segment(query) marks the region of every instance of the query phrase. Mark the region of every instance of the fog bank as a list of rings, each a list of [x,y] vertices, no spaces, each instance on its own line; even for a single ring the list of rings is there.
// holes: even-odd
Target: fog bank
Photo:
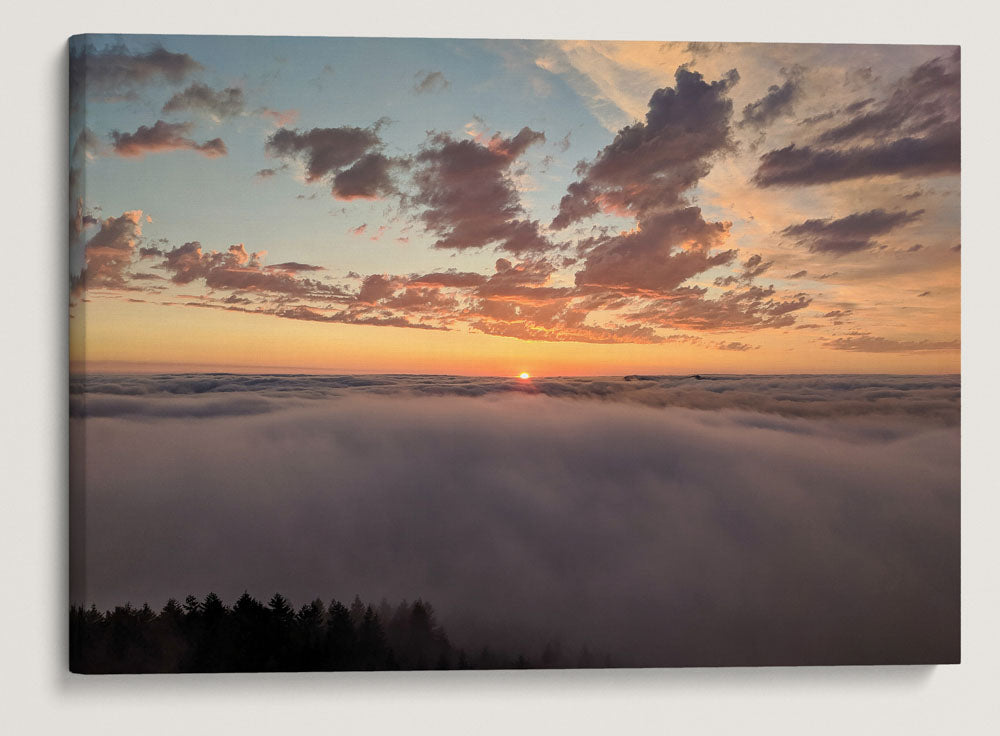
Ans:
[[[749,392],[763,402],[808,403],[811,418],[728,408],[700,411],[621,398],[640,389],[612,388],[619,400],[583,401],[515,390],[435,395],[390,381],[387,395],[291,381],[248,389],[250,377],[235,377],[236,390],[170,391],[143,376],[116,383],[127,390],[75,394],[80,405],[71,425],[75,452],[86,456],[72,518],[86,575],[75,580],[75,598],[103,607],[215,591],[228,601],[246,590],[261,598],[279,590],[299,605],[319,596],[430,600],[458,646],[487,641],[533,652],[555,639],[568,651],[608,652],[617,664],[676,665],[955,661],[958,651],[959,521],[959,432],[950,415],[928,405],[957,406],[957,378],[914,378],[912,386],[846,377],[841,388],[798,377]],[[858,392],[880,392],[896,406],[889,412],[858,412]],[[657,396],[681,393],[661,384]],[[712,395],[701,380],[691,391]],[[479,387],[501,379],[468,379]]]

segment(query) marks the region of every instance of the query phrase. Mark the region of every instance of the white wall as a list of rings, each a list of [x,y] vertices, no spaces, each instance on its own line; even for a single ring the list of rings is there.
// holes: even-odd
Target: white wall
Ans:
[[[998,271],[995,227],[997,98],[996,12],[983,3],[929,3],[844,0],[818,5],[805,2],[693,3],[672,7],[662,0],[545,3],[539,0],[336,3],[298,0],[264,3],[176,0],[156,4],[90,0],[67,7],[45,0],[10,5],[4,9],[2,147],[0,177],[5,215],[2,228],[3,370],[8,399],[4,413],[0,494],[0,704],[0,720],[6,733],[95,733],[310,732],[324,730],[492,733],[558,731],[627,733],[677,727],[684,733],[985,733],[1000,728],[998,525],[1000,518],[995,472],[997,392],[988,385],[998,363],[991,279]],[[65,169],[65,38],[87,31],[355,35],[404,35],[848,42],[963,43],[964,108],[963,267],[964,316],[963,479],[963,665],[935,668],[817,668],[741,670],[528,672],[186,677],[74,678],[65,673],[66,535],[66,354]]]

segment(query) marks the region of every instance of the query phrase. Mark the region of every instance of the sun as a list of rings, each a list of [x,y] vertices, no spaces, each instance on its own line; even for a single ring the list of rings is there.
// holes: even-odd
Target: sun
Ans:
[[[527,372],[521,372],[519,376],[521,380],[526,380],[530,378],[530,374]]]

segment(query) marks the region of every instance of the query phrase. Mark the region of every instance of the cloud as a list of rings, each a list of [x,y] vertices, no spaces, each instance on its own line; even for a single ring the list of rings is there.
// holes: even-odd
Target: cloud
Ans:
[[[244,109],[244,94],[242,88],[234,87],[216,91],[204,84],[198,83],[193,83],[186,89],[173,95],[163,106],[162,113],[166,114],[182,111],[192,111],[204,113],[216,119],[222,119],[236,116],[242,113]]]
[[[142,210],[125,211],[120,217],[109,217],[101,222],[99,231],[88,240],[84,247],[85,264],[81,274],[71,282],[71,293],[78,294],[88,288],[101,288],[124,289],[129,288],[128,274],[135,252],[136,246],[142,235]]]
[[[724,277],[720,277],[714,280],[715,286],[731,286],[737,284],[749,284],[755,279],[770,270],[773,261],[764,262],[762,256],[758,254],[754,254],[748,258],[744,264],[741,272]],[[794,278],[797,276],[805,275],[805,271],[799,274],[791,276],[787,278]]]
[[[123,43],[108,45],[100,49],[93,44],[77,42],[75,38],[70,47],[70,100],[81,101],[80,94],[111,99],[135,99],[139,87],[158,82],[180,83],[190,75],[204,68],[187,54],[169,52],[160,45],[145,52],[132,51]]]
[[[613,324],[609,326],[585,325],[583,321],[587,314],[586,310],[575,310],[569,305],[565,304],[547,308],[519,307],[511,310],[509,305],[485,303],[481,308],[487,318],[471,323],[473,328],[486,334],[541,342],[579,342],[595,344],[659,344],[667,341],[649,326]],[[499,318],[490,319],[495,316],[499,311]]]
[[[681,196],[710,171],[709,157],[732,146],[729,123],[733,104],[726,94],[740,77],[733,69],[722,79],[708,84],[699,73],[681,67],[675,73],[676,87],[657,89],[650,98],[645,122],[637,122],[621,129],[613,141],[600,152],[592,163],[579,165],[580,180],[570,185],[552,225],[557,230],[602,211],[641,216],[652,210],[681,205]]]
[[[720,80],[706,83],[702,75],[683,66],[675,71],[675,87],[657,89],[650,98],[645,120],[625,127],[591,162],[581,162],[576,169],[580,178],[569,186],[551,226],[559,230],[601,212],[636,218],[636,227],[625,232],[599,234],[576,244],[583,262],[574,279],[579,290],[606,289],[618,295],[590,296],[599,307],[633,307],[622,319],[644,329],[644,335],[657,335],[645,330],[656,326],[701,329],[721,329],[728,324],[771,326],[795,321],[785,303],[764,300],[775,292],[748,291],[741,297],[727,294],[724,302],[707,298],[704,289],[683,286],[690,278],[735,261],[737,250],[724,248],[732,224],[706,221],[700,208],[689,204],[684,197],[710,171],[712,158],[734,148],[730,125],[733,104],[727,93],[740,78],[733,69]],[[746,285],[770,266],[770,262],[758,270],[723,279],[719,285]],[[748,269],[760,267],[759,257]],[[636,299],[653,300],[637,304]],[[674,325],[672,316],[682,320]]]
[[[710,268],[730,263],[736,256],[736,250],[712,251],[714,247],[722,244],[729,232],[729,223],[709,223],[704,220],[698,206],[668,211],[645,217],[638,230],[602,239],[588,253],[583,266],[575,275],[576,284],[661,292],[671,291],[688,279]]]
[[[444,272],[437,272],[415,277],[410,279],[410,283],[451,287],[462,287],[479,286],[487,282],[487,277],[481,274],[472,272],[459,272],[452,270]]]
[[[909,211],[888,211],[881,209],[874,209],[866,212],[856,213],[837,219],[811,219],[785,228],[781,234],[796,240],[798,244],[807,246],[810,252],[819,252],[840,255],[873,248],[879,244],[872,238],[885,234],[918,220],[925,210]]]
[[[931,131],[948,122],[957,122],[960,112],[960,83],[959,54],[957,48],[952,56],[936,58],[918,66],[906,77],[894,85],[891,95],[873,109],[868,109],[871,99],[865,99],[848,106],[845,111],[857,114],[849,120],[822,133],[816,140],[821,144],[837,144],[855,140],[878,140],[888,136],[912,136]]]
[[[793,113],[794,102],[802,96],[801,82],[803,74],[803,68],[796,66],[789,69],[782,69],[781,74],[787,79],[780,85],[771,85],[766,95],[744,107],[739,127],[749,127],[762,131],[770,125],[776,118]]]
[[[271,121],[275,126],[279,128],[294,124],[299,114],[298,110],[292,109],[282,111],[264,107],[255,109],[253,113]]]
[[[375,199],[395,191],[391,176],[393,170],[399,163],[379,153],[368,153],[357,160],[352,166],[337,173],[333,179],[333,192],[335,197],[345,200],[358,199]]]
[[[909,353],[933,351],[960,350],[960,340],[934,341],[925,339],[917,341],[898,340],[879,337],[865,333],[863,334],[826,340],[824,343],[825,347],[838,350],[868,353]]]
[[[291,319],[320,322],[404,328],[412,328],[430,330],[443,330],[447,328],[441,326],[421,323],[415,323],[401,316],[397,316],[390,313],[380,315],[369,312],[349,310],[326,312],[322,312],[308,306],[300,305],[286,309],[280,309],[274,312],[275,316]]]
[[[847,121],[823,132],[807,145],[792,144],[763,154],[753,180],[759,187],[810,185],[853,179],[893,175],[906,177],[958,173],[960,169],[960,83],[959,54],[957,48],[952,55],[934,59],[919,66],[896,84],[888,98],[871,107],[869,99],[860,100],[847,110],[856,113]]]
[[[312,271],[325,270],[324,267],[315,265],[305,264],[297,262],[284,262],[282,263],[264,266],[265,269],[270,270],[276,270],[293,272]]]
[[[378,198],[395,192],[396,188],[391,176],[393,169],[404,164],[402,160],[388,158],[378,151],[383,145],[378,131],[383,123],[379,122],[367,128],[344,126],[336,128],[315,128],[302,132],[282,127],[269,137],[266,146],[269,153],[282,157],[303,159],[306,165],[306,181],[312,183],[325,180],[330,182],[333,196],[339,199]]]
[[[577,287],[602,288],[660,301],[636,307],[626,318],[631,321],[652,320],[646,326],[672,326],[670,316],[697,310],[714,310],[717,320],[687,319],[682,327],[704,324],[710,330],[739,316],[738,322],[766,326],[795,320],[785,311],[780,318],[762,316],[759,310],[777,308],[774,302],[765,308],[756,292],[747,292],[741,300],[727,294],[728,306],[720,310],[720,302],[706,298],[704,290],[682,286],[686,281],[710,269],[730,264],[737,257],[736,249],[724,249],[731,223],[705,221],[700,208],[689,204],[684,197],[710,171],[712,158],[733,148],[730,124],[733,103],[727,94],[740,77],[733,69],[720,80],[706,83],[702,75],[683,66],[675,70],[676,87],[658,89],[650,98],[645,121],[624,127],[591,163],[583,162],[576,167],[580,178],[569,186],[551,226],[559,230],[600,212],[636,218],[636,228],[615,234],[602,234],[578,243],[577,248],[583,257],[583,266],[574,274]],[[740,283],[744,275],[735,276],[720,285]],[[745,284],[768,267],[770,263],[756,274],[746,276]],[[752,308],[749,313],[740,309],[739,302]],[[731,319],[721,320],[723,311]]]
[[[200,242],[189,242],[165,252],[160,267],[170,273],[172,282],[176,284],[187,284],[201,279],[209,289],[236,290],[253,292],[272,297],[276,295],[330,299],[344,296],[344,292],[337,287],[316,280],[295,276],[298,272],[316,270],[320,267],[297,263],[266,267],[261,264],[261,253],[248,253],[242,243],[233,245],[225,252],[211,251],[207,253],[203,252]]]
[[[209,394],[126,396],[73,394],[93,416],[70,420],[75,443],[87,432],[87,515],[73,515],[74,559],[87,561],[81,599],[103,607],[214,591],[227,600],[246,590],[260,598],[278,589],[296,601],[323,596],[431,600],[457,647],[486,642],[538,652],[552,639],[574,654],[585,644],[623,666],[956,662],[959,652],[959,430],[917,413],[802,419],[729,409],[719,411],[663,410],[593,398],[574,401],[527,393],[477,398],[458,395],[409,398],[372,395],[402,380],[425,391],[477,391],[484,379],[365,376],[346,377],[208,376],[143,378],[87,376],[87,385],[117,382],[122,389],[202,383]],[[781,400],[783,386],[824,411],[846,411],[853,395],[886,394],[859,403],[922,406],[921,392],[958,393],[958,378],[774,377],[730,380],[751,395]],[[346,395],[334,400],[283,394],[290,387],[324,389],[339,383]],[[717,382],[686,380],[709,402]],[[579,381],[598,398],[609,381]]]
[[[791,326],[795,321],[794,313],[809,306],[813,299],[801,293],[785,297],[777,296],[773,286],[744,285],[727,291],[716,298],[706,298],[704,290],[695,288],[682,288],[660,299],[653,300],[630,314],[627,318],[652,324],[679,329],[701,331],[760,330]]]
[[[74,416],[89,416],[90,401],[102,396],[148,397],[152,417],[161,414],[155,401],[168,396],[205,394],[215,396],[251,394],[272,399],[329,399],[371,395],[407,398],[426,396],[493,397],[524,395],[642,405],[661,409],[669,407],[708,410],[739,410],[803,418],[896,417],[946,426],[958,425],[960,414],[960,378],[956,376],[854,375],[748,376],[703,375],[699,376],[651,375],[594,378],[535,377],[528,383],[515,378],[460,376],[380,375],[251,375],[249,374],[135,375],[91,374],[71,378],[70,395],[82,398],[73,407]],[[289,407],[280,401],[271,405],[274,412]],[[142,415],[142,408],[129,408],[128,415]],[[698,340],[689,336],[677,336],[683,341]]]
[[[920,138],[906,137],[884,144],[856,147],[845,150],[819,149],[809,146],[798,148],[794,144],[765,154],[753,179],[758,186],[822,184],[851,179],[881,176],[894,174],[909,177],[954,173],[960,172],[960,127],[958,122],[940,126],[933,134]]]
[[[141,157],[148,153],[158,153],[181,150],[191,150],[210,158],[227,155],[227,149],[224,142],[219,137],[199,144],[186,136],[192,127],[192,123],[170,123],[159,120],[151,127],[142,125],[133,133],[113,130],[110,135],[113,144],[112,149],[115,154],[124,157]]]
[[[421,70],[414,75],[415,81],[413,88],[417,94],[424,94],[443,91],[451,88],[451,82],[445,78],[442,72],[438,71],[425,71]]]
[[[427,231],[437,236],[434,248],[462,250],[492,245],[515,254],[544,251],[553,247],[540,230],[538,222],[527,219],[510,172],[511,165],[532,145],[545,140],[544,134],[525,127],[508,139],[498,133],[486,141],[468,139],[456,140],[446,133],[433,135],[415,157],[413,177],[416,193],[407,200],[410,206],[422,208],[418,216]]]

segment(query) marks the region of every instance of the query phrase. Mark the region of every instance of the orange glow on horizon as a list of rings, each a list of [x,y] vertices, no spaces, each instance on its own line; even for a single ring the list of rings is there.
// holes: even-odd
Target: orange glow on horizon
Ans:
[[[798,334],[758,333],[753,339],[763,349],[738,352],[712,349],[708,340],[689,344],[599,344],[524,340],[492,336],[464,330],[432,331],[357,325],[336,325],[262,315],[96,298],[77,307],[71,325],[70,360],[77,371],[112,372],[200,372],[387,373],[511,376],[520,378],[525,361],[534,367],[532,374],[555,376],[607,376],[633,374],[758,373],[956,373],[960,370],[959,351],[942,351],[901,355],[828,350]],[[796,337],[796,350],[791,350],[781,341]]]

